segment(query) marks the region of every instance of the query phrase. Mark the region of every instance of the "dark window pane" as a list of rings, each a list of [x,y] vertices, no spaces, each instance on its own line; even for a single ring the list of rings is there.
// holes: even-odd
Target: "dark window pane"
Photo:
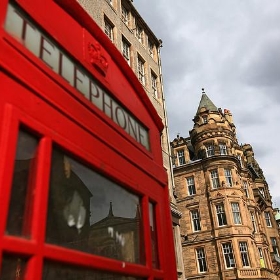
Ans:
[[[8,217],[6,230],[6,234],[13,235],[28,237],[30,236],[30,225],[32,209],[31,207],[33,199],[34,192],[33,191],[34,185],[35,171],[36,149],[38,145],[38,141],[35,137],[24,131],[20,131],[18,138],[16,156],[13,177]]]
[[[78,280],[76,279],[83,280],[146,280],[143,278],[141,278],[121,275],[104,272],[93,271],[88,269],[78,268],[79,267],[68,266],[56,263],[46,262],[44,266],[43,275],[43,280]]]
[[[25,271],[27,260],[22,258],[8,255],[4,255],[2,261],[2,265],[1,269],[0,278],[2,280],[23,280],[24,278]]]
[[[69,157],[57,149],[54,149],[52,157],[52,165],[49,195],[47,227],[47,234],[46,238],[47,242],[82,251],[98,255],[123,261],[138,263],[143,263],[143,255],[139,249],[144,247],[141,241],[141,225],[142,223],[139,197],[129,192],[123,188]]]
[[[157,235],[155,220],[155,216],[154,205],[151,203],[149,203],[150,224],[151,235],[152,251],[152,255],[153,267],[158,269],[159,265],[158,250]]]

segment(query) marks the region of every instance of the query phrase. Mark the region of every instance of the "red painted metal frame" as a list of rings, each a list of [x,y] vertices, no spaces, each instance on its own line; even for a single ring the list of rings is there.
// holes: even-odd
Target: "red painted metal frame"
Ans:
[[[119,52],[103,32],[79,5],[73,0],[40,1],[36,0],[22,0],[16,1],[22,9],[27,12],[37,25],[48,34],[77,61],[81,63],[115,98],[149,129],[151,151],[147,150],[123,131],[104,114],[30,52],[19,42],[4,30],[4,25],[8,0],[2,0],[0,8],[0,50],[0,82],[1,86],[0,103],[0,233],[0,265],[3,253],[28,257],[28,263],[25,279],[40,279],[44,260],[52,260],[58,262],[97,270],[114,272],[149,279],[177,279],[166,173],[162,165],[162,157],[160,143],[160,132],[163,128],[162,122],[138,80]],[[107,177],[117,182],[143,198],[141,203],[143,219],[146,265],[141,265],[124,262],[88,254],[45,243],[45,235],[48,198],[48,188],[51,158],[52,143],[57,143],[66,150]],[[5,235],[5,231],[11,187],[18,132],[20,126],[24,126],[40,138],[38,150],[38,160],[35,167],[34,190],[36,194],[31,204],[31,238],[27,239]],[[110,60],[107,75],[103,75],[89,64],[85,55],[85,38],[96,40],[104,49]],[[151,239],[149,227],[149,202],[153,202],[155,207],[159,261],[160,265],[158,269],[153,268],[152,263]]]

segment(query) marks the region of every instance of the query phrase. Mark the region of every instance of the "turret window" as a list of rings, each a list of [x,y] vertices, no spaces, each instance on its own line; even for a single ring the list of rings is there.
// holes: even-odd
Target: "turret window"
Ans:
[[[238,203],[231,203],[231,205],[233,216],[233,220],[234,224],[242,224],[241,219],[241,217],[239,205]]]
[[[227,148],[225,144],[221,143],[219,145],[220,150],[220,154],[223,155],[227,155]]]
[[[211,176],[212,188],[215,189],[217,189],[219,186],[219,181],[218,172],[217,170],[213,170],[210,172]]]
[[[227,187],[231,187],[233,186],[232,175],[232,174],[230,169],[225,169],[224,172],[225,173],[226,185]]]
[[[203,124],[207,124],[208,122],[208,118],[205,114],[203,117],[202,115]]]
[[[214,156],[215,152],[214,154],[214,145],[207,145],[206,148],[206,156],[209,157]]]

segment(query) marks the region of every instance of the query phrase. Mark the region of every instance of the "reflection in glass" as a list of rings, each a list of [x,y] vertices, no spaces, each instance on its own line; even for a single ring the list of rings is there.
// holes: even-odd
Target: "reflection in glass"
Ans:
[[[43,276],[42,280],[65,280],[63,279],[72,280],[78,280],[76,279],[83,280],[146,280],[143,278],[133,277],[103,272],[94,271],[86,269],[79,268],[71,266],[72,267],[56,263],[48,262],[47,261],[44,265]]]
[[[119,260],[138,263],[143,263],[143,257],[140,251],[141,243],[140,245],[141,212],[139,206],[140,200],[137,196],[129,192],[115,183],[109,180],[64,154],[61,150],[53,149],[48,209],[47,230],[46,238],[47,242]]]
[[[36,151],[38,140],[33,136],[23,130],[19,131],[14,169],[10,201],[8,219],[7,221],[6,234],[20,236],[29,237],[30,235],[31,206],[33,199],[34,192],[33,191],[34,186],[33,182],[35,177],[34,174]]]
[[[157,235],[155,221],[155,213],[154,206],[150,201],[149,206],[149,211],[150,225],[151,235],[152,253],[152,257],[153,267],[158,269],[159,265],[158,250]]]
[[[2,265],[1,269],[0,278],[2,280],[10,280],[14,279],[19,280],[23,280],[24,278],[25,271],[27,260],[22,258],[8,255],[4,255],[2,261]]]

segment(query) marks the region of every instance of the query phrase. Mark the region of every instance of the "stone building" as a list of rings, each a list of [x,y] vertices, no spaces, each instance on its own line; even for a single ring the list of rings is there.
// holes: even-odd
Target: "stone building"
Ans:
[[[163,87],[160,50],[162,46],[162,41],[158,39],[135,8],[132,0],[96,0],[92,1],[86,0],[78,0],[79,3],[104,31],[119,51],[135,73],[162,120],[164,124],[164,129],[161,136],[163,163],[168,175],[168,184],[170,196],[170,202],[173,225],[174,239],[177,261],[178,275],[178,279],[184,279],[181,242],[180,241],[180,233],[179,222],[181,215],[176,206],[176,201],[174,197],[174,182],[172,170],[171,154],[168,135],[168,126]]]
[[[182,213],[181,226],[184,266],[186,279],[279,279],[279,236],[278,229],[274,214],[269,188],[262,171],[255,158],[252,146],[248,144],[239,144],[236,134],[234,122],[230,111],[218,109],[203,91],[198,108],[193,120],[194,125],[187,138],[178,136],[171,142],[177,203],[178,209]]]

